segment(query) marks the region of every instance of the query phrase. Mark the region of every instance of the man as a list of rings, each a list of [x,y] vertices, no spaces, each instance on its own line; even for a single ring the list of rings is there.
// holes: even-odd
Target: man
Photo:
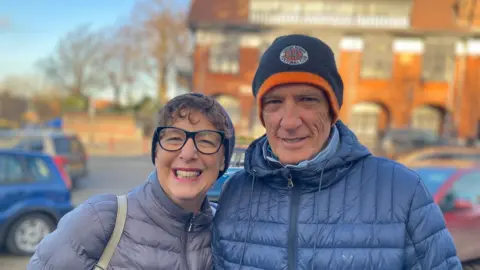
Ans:
[[[338,72],[332,51],[326,44],[315,38],[302,35],[289,35],[277,38],[262,57],[253,82],[253,93],[256,98],[261,120],[266,129],[266,135],[252,142],[246,153],[245,169],[236,174],[225,184],[214,221],[212,242],[215,269],[403,269],[461,269],[452,238],[446,228],[442,213],[417,175],[402,165],[390,160],[373,156],[357,139],[355,135],[338,118],[343,98],[343,82]]]

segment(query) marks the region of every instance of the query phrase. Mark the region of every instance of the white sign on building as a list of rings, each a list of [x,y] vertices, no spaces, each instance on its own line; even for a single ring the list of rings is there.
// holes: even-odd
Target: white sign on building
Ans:
[[[312,0],[308,1],[288,0],[250,0],[249,13],[249,19],[251,23],[261,24],[284,25],[321,25],[337,27],[362,28],[406,29],[410,27],[410,20],[411,4],[409,1],[391,2],[376,2],[330,1]]]

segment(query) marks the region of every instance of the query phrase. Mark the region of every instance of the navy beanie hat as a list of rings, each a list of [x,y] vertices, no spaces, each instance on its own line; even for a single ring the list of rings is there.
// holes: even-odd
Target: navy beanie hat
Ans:
[[[223,111],[224,115],[226,119],[227,132],[230,136],[225,138],[223,143],[224,147],[224,170],[220,171],[218,178],[220,178],[226,171],[229,167],[230,160],[235,148],[235,132],[233,124],[230,117],[224,108],[224,107],[219,104]],[[152,162],[155,166],[156,147],[158,140],[159,133],[156,130],[152,138],[151,152],[151,156]],[[187,95],[191,95],[200,98],[206,97],[200,93],[188,93]]]
[[[343,81],[337,69],[334,55],[330,47],[318,38],[305,35],[295,34],[278,37],[263,54],[253,80],[252,87],[253,94],[257,101],[259,116],[262,123],[264,124],[262,114],[262,98],[269,90],[276,86],[285,84],[300,83],[309,84],[318,87],[324,91],[330,104],[331,109],[333,113],[333,123],[337,122],[339,115],[339,111],[343,102]]]

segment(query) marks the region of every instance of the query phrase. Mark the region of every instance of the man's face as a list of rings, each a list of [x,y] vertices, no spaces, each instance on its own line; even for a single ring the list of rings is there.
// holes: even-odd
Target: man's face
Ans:
[[[297,164],[302,161],[310,159],[320,152],[328,139],[332,124],[332,119],[329,110],[329,104],[323,91],[316,87],[306,84],[291,84],[289,85],[281,85],[273,88],[266,94],[262,100],[262,104],[263,110],[262,114],[266,129],[266,134],[270,145],[274,153],[282,164]]]

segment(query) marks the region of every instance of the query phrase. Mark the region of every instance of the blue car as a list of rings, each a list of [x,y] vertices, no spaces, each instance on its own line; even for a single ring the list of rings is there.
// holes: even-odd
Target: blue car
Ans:
[[[235,173],[239,171],[244,169],[244,165],[245,153],[246,149],[240,148],[235,148],[230,162],[230,166],[224,175],[220,177],[212,187],[207,193],[208,197],[211,202],[216,202],[219,198],[222,187],[226,180]]]
[[[7,248],[10,253],[23,256],[33,254],[37,245],[44,237],[55,229],[58,222],[64,215],[73,209],[71,202],[71,180],[65,170],[61,159],[40,153],[36,153],[19,150],[8,150],[0,149],[0,245]]]

